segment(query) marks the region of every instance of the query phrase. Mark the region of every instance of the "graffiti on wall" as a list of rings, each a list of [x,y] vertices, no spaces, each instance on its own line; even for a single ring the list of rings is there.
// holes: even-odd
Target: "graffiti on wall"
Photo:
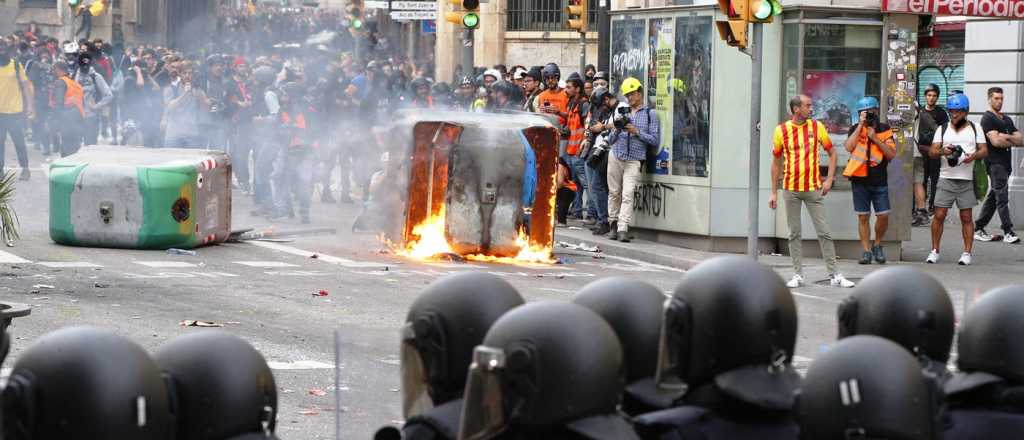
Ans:
[[[645,41],[647,31],[645,19],[624,19],[612,21],[611,64],[611,82],[612,90],[618,90],[620,82],[627,77],[634,77],[642,81],[647,70],[649,53]]]
[[[936,48],[919,48],[919,60],[918,77],[920,86],[917,92],[917,102],[924,102],[924,90],[928,84],[936,84],[939,88],[941,97],[948,96],[953,90],[962,90],[964,86],[964,79],[963,50],[953,44],[944,44]]]
[[[676,191],[672,186],[662,183],[644,183],[638,184],[634,192],[634,212],[638,212],[646,216],[667,218],[669,193]]]

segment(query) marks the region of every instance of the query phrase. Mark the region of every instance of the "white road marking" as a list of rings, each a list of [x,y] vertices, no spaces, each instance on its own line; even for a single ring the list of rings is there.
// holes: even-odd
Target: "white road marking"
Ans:
[[[37,264],[47,267],[54,268],[100,268],[104,266],[98,264],[87,262],[37,262]]]
[[[246,241],[246,243],[290,254],[313,259],[312,256],[316,255],[315,259],[340,266],[357,268],[362,267],[382,267],[400,264],[396,262],[388,263],[359,262],[339,257],[331,256],[326,254],[304,250],[278,243],[261,241]]]
[[[573,293],[573,291],[565,289],[553,288],[540,288],[539,290],[543,291],[547,291],[557,293]]]
[[[145,266],[155,268],[188,268],[197,267],[197,265],[193,263],[184,262],[178,261],[134,261],[134,263]]]
[[[304,361],[283,362],[279,361],[269,361],[268,366],[274,370],[299,370],[322,369],[333,369],[334,365],[330,363],[304,360]]]
[[[280,268],[295,267],[299,267],[299,265],[289,263],[272,261],[236,261],[233,263],[252,267],[267,268]]]
[[[292,271],[265,271],[264,274],[272,276],[295,276],[299,277],[310,276],[328,276],[332,275],[326,272],[318,271],[311,271],[296,270]]]
[[[162,272],[155,274],[145,274],[125,273],[124,276],[130,279],[155,279],[178,278],[228,278],[239,277],[239,275],[221,272]]]
[[[32,262],[16,255],[5,251],[0,250],[0,264],[11,264],[28,263]]]
[[[813,299],[826,302],[835,304],[839,304],[841,301],[829,298],[798,292],[791,290],[792,295],[803,298]]]

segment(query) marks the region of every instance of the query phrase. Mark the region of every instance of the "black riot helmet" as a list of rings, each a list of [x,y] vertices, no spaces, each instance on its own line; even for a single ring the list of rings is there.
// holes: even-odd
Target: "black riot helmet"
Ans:
[[[593,78],[593,80],[603,80],[607,81],[609,80],[609,76],[607,72],[605,71],[600,71],[596,72]]]
[[[624,357],[627,383],[654,376],[657,365],[657,354],[665,296],[655,287],[645,282],[635,279],[620,277],[610,277],[593,282],[587,285],[572,298],[572,302],[589,308],[606,320],[616,333],[622,345]]]
[[[957,365],[962,374],[957,375],[946,384],[947,391],[961,392],[999,381],[1007,381],[1014,385],[1024,385],[1024,348],[1021,344],[1020,335],[1024,335],[1024,285],[1016,285],[998,288],[985,293],[978,301],[967,310],[962,320],[958,337],[958,350]]]
[[[553,63],[549,63],[544,66],[541,72],[542,78],[545,80],[549,78],[549,77],[553,77],[559,80],[561,76],[560,69],[557,64]]]
[[[3,389],[4,439],[11,440],[91,440],[97,439],[142,440],[152,439],[171,440],[175,438],[174,421],[168,392],[158,366],[143,348],[131,340],[106,331],[85,327],[71,327],[48,333],[40,338],[20,356],[14,365],[7,386]]]
[[[603,87],[595,87],[591,95],[591,105],[596,108],[604,106],[605,98],[614,96],[607,88]]]
[[[461,397],[466,382],[466,374],[472,358],[473,349],[482,342],[490,326],[506,312],[524,303],[523,298],[513,286],[498,276],[483,272],[463,272],[446,276],[430,284],[414,302],[408,311],[401,335],[401,360],[403,403],[403,414],[407,419],[443,403]]]
[[[923,374],[916,359],[898,345],[880,337],[863,335],[846,338],[835,344],[812,364],[803,380],[796,407],[801,439],[810,440],[884,439],[891,440],[931,440],[941,433],[940,412],[940,398],[933,383]]]
[[[238,337],[223,331],[205,330],[175,338],[158,349],[154,356],[160,367],[169,378],[176,405],[178,440],[219,440],[248,433],[259,434],[273,432],[277,413],[277,397],[274,377],[263,356],[247,342]]]
[[[798,386],[799,377],[791,365],[797,333],[797,312],[793,297],[781,278],[771,269],[747,257],[725,256],[705,261],[688,272],[665,305],[657,381],[662,388],[696,388],[713,382],[722,391],[745,402],[769,409],[787,409],[791,407],[793,390]]]
[[[948,293],[939,281],[922,271],[909,267],[889,267],[871,273],[860,282],[851,295],[838,306],[839,338],[862,334],[868,334],[890,339],[913,353],[944,364],[948,360],[954,332],[954,311]]]
[[[459,435],[460,439],[488,440],[500,436],[504,438],[545,438],[546,433],[565,430],[601,433],[596,438],[628,438],[632,431],[624,419],[615,415],[623,387],[622,354],[619,341],[611,327],[599,316],[587,308],[575,304],[558,302],[541,302],[524,305],[507,313],[493,325],[482,344],[475,349],[467,381]]]

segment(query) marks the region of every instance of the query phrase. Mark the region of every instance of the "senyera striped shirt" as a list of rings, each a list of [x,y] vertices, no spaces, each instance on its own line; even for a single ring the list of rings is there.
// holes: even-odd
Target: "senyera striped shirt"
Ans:
[[[783,156],[784,168],[782,179],[783,190],[803,192],[820,190],[822,186],[820,171],[820,156],[819,143],[827,152],[833,148],[828,132],[824,124],[809,118],[803,124],[798,124],[791,120],[778,125],[774,132],[773,140],[774,146],[772,154],[776,157]]]

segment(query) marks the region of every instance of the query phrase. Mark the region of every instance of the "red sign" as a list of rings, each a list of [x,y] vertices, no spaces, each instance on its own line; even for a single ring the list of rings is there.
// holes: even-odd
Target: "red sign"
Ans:
[[[1015,19],[1024,19],[1024,0],[882,0],[882,12],[889,12],[953,16],[973,16]]]

